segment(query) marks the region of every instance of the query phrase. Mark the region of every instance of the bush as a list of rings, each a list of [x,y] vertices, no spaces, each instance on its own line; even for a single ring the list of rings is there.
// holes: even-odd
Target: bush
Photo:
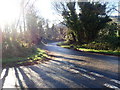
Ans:
[[[87,44],[83,44],[82,47],[91,49],[104,50],[119,50],[120,48],[119,44],[120,46],[120,37],[119,37],[105,36],[104,37],[97,39],[97,41]]]
[[[105,37],[104,41],[105,41],[111,45],[112,47],[112,49],[117,49],[119,47],[120,43],[120,37],[112,37],[109,36]]]
[[[81,46],[84,48],[92,49],[101,50],[109,50],[110,48],[110,44],[106,43],[88,43],[90,44],[85,44]]]
[[[16,40],[12,40],[8,39],[4,41],[3,40],[2,47],[2,58],[7,58],[20,57],[26,57],[34,52],[35,52],[35,47],[34,46],[30,46],[29,44],[24,42],[20,42]]]

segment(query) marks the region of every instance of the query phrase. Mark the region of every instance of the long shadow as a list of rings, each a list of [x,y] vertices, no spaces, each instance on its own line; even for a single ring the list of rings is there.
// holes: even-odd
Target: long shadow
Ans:
[[[80,51],[73,50],[64,48],[54,45],[52,46],[45,46],[41,48],[46,50],[55,52],[63,54],[73,55],[78,56],[82,56],[90,58],[98,59],[106,61],[111,61],[115,60],[119,61],[120,57],[115,56],[117,57],[112,56],[98,55],[91,53],[87,53]],[[48,43],[48,45],[49,45],[49,44]],[[119,64],[120,64],[120,63],[119,62]]]
[[[16,67],[14,67],[16,77],[20,86],[20,88],[24,89],[22,88],[24,88],[21,80],[20,79],[19,74]],[[16,87],[17,87],[17,86],[16,85]]]
[[[64,69],[61,69],[65,72],[61,73],[60,71],[56,70],[56,68],[53,68],[42,65],[43,67],[47,69],[51,69],[53,71],[57,73],[56,76],[58,75],[62,76],[62,77],[67,79],[68,80],[72,81],[73,83],[78,85],[87,87],[88,88],[103,88],[104,86],[97,83],[96,85],[96,82],[89,79],[85,77],[81,77],[80,75],[76,75],[73,73],[71,73],[71,72]],[[44,69],[43,71],[45,72]],[[69,73],[69,74],[68,75],[68,73]],[[88,82],[90,83],[87,83]]]
[[[59,58],[68,59],[73,61],[77,61],[86,62],[88,62],[84,60],[71,58],[60,56],[50,55],[57,58]]]
[[[106,76],[110,78],[114,78],[115,79],[120,80],[120,72],[117,73],[117,75],[114,75],[114,72],[112,72],[108,73],[101,70],[96,70],[92,68],[89,66],[85,67],[85,66],[80,66],[82,67],[79,66],[77,64],[77,68],[78,67],[82,68],[80,67],[84,68],[83,67],[85,68],[83,69],[88,69],[90,71],[94,71],[98,73],[102,73],[101,74]],[[62,58],[75,61],[78,61],[89,62],[84,60],[71,58],[66,57],[68,58],[61,56],[51,55],[52,57],[61,58]],[[65,64],[64,61],[52,60],[53,61],[54,61]],[[75,65],[76,66],[76,64],[69,62],[66,63],[70,65]],[[119,68],[118,67],[118,69],[119,69]],[[113,73],[113,74],[112,75],[112,73]]]
[[[66,64],[71,65],[77,68],[81,68],[85,69],[90,72],[93,72],[101,74],[109,78],[120,80],[120,72],[116,73],[112,72],[108,72],[96,69],[90,66],[85,67],[87,66],[81,66],[71,62],[66,61],[52,60],[53,61],[58,62],[62,64]],[[59,58],[64,58],[65,60],[66,56],[65,58],[61,56],[59,56],[51,55],[51,56]],[[84,61],[85,60],[81,60],[77,59],[80,61]],[[70,59],[72,58],[68,58],[66,59]],[[74,59],[73,58],[73,60],[74,60]],[[54,62],[54,64],[55,64],[55,63]],[[56,65],[57,65],[57,64],[56,63]],[[119,68],[118,67],[118,69],[119,69]]]
[[[90,66],[86,66],[90,68],[87,68],[85,66],[80,66],[82,67],[78,66],[77,64],[77,68],[78,67],[82,68],[81,67],[83,68],[84,67],[84,69],[88,69],[90,71],[94,71],[98,73],[98,72],[108,77],[118,79],[120,80],[120,73],[118,72],[117,76],[109,73],[108,75],[106,72],[100,70],[96,70],[92,68]],[[51,55],[58,58],[62,58],[71,60],[78,61],[89,62],[87,61],[79,59],[69,58],[68,58],[61,56],[59,56]],[[64,61],[52,60],[53,61],[59,62],[65,64]],[[73,65],[75,65],[76,67],[76,64],[69,62],[68,63],[68,64]],[[110,72],[113,73],[115,72]]]
[[[76,68],[82,68],[90,72],[94,72],[105,76],[109,78],[120,80],[119,76],[120,78],[119,74],[120,76],[120,73],[119,73],[116,75],[114,75],[114,72],[107,73],[107,72],[101,70],[93,69],[93,68],[89,66],[85,67],[87,66],[79,66],[76,64],[69,62],[67,62],[68,65],[72,65]],[[63,61],[53,60],[54,61],[65,64]],[[113,74],[112,75],[112,73],[113,73]]]
[[[82,78],[80,73],[79,75],[78,73],[77,76],[79,76],[80,75],[80,77],[76,77],[75,78],[75,74],[70,71],[65,69],[66,68],[60,68],[62,69],[62,73],[61,70],[58,70],[55,68],[47,65],[46,67],[46,65],[42,65],[43,68],[41,68],[45,70],[42,70],[45,72],[46,69],[50,70],[49,69],[51,70],[49,71],[54,71],[56,75],[57,76],[61,76],[69,80],[70,80],[75,83],[79,85],[80,84],[86,87],[93,88],[107,88],[102,84],[106,83],[110,83],[108,84],[114,85],[118,87],[120,87],[118,84],[111,81],[109,80],[112,80],[105,77],[100,77],[93,74],[89,73],[90,72],[86,70],[88,69],[82,68],[84,67],[80,68],[81,69],[75,68],[70,68],[78,71],[81,71],[79,72],[83,74],[84,75],[86,75],[91,76],[95,78],[95,80],[91,80],[88,78],[82,76]],[[87,71],[88,72],[86,72],[82,70],[79,70],[82,69],[83,69]],[[93,73],[97,73],[98,72],[93,71]],[[103,75],[99,73],[98,73],[99,75]],[[56,64],[55,67],[56,67],[57,64],[55,63]],[[89,83],[86,83],[87,82]]]
[[[21,73],[26,84],[28,88],[33,88],[37,89],[36,84],[31,80],[30,79],[21,68],[18,67],[18,69]]]
[[[40,77],[45,81],[48,86],[52,88],[49,84],[50,82],[53,86],[54,85],[55,88],[60,88],[58,87],[62,88],[60,87],[65,88],[70,88],[63,83],[52,78],[47,75],[47,73],[44,73],[46,72],[41,69],[37,67],[33,66],[34,67],[29,67],[30,69],[39,74]],[[48,84],[48,82],[49,82],[49,83]]]
[[[113,79],[120,80],[120,73],[119,72],[115,74],[113,73],[115,72],[109,72],[109,73],[101,70],[95,69],[89,66],[85,67],[87,66],[79,66],[76,64],[69,62],[66,61],[68,63],[63,62],[65,61],[52,60],[53,61],[58,62],[62,64],[65,64],[72,65],[77,68],[82,68],[90,72],[94,72],[105,76],[106,77]],[[72,58],[61,57],[63,56],[61,56],[51,55],[51,56],[59,58],[70,59]],[[78,61],[85,61],[83,60],[79,60],[78,58]],[[73,58],[73,60],[74,60],[74,59]],[[55,63],[54,62],[54,64],[55,64]],[[57,65],[57,64],[56,63],[56,65]]]
[[[3,87],[5,80],[8,75],[9,69],[9,67],[7,67],[4,75],[2,79],[1,78],[2,82],[2,87]]]

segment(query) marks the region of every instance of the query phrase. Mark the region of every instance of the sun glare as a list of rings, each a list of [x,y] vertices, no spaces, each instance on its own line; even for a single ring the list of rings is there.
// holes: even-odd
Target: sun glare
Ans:
[[[0,24],[5,25],[3,24],[7,24],[5,23],[9,24],[16,20],[16,18],[17,20],[20,13],[20,5],[18,1],[20,0],[0,0]]]

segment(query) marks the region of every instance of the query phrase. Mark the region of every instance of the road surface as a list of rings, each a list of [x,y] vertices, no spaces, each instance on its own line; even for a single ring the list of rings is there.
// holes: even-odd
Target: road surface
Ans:
[[[1,75],[2,85],[3,88],[47,88],[115,88],[119,89],[120,87],[120,81],[118,68],[119,64],[119,58],[115,56],[109,56],[86,53],[78,51],[68,49],[57,46],[56,43],[49,43],[42,47],[42,48],[47,50],[50,51],[50,55],[52,56],[52,59],[44,63],[30,66],[26,66],[14,67],[10,68],[8,67],[4,69],[3,70]]]

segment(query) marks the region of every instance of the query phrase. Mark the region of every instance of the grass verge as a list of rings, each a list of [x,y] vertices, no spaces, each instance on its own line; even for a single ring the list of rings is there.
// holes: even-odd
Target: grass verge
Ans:
[[[25,58],[19,57],[6,58],[2,58],[2,64],[3,68],[7,66],[12,67],[13,66],[17,66],[30,65],[37,64],[46,60],[49,60],[46,58],[50,58],[49,57],[47,53],[48,52],[39,48],[38,49],[37,47],[36,52],[31,55],[24,57]]]
[[[120,55],[120,52],[118,51],[106,50],[99,50],[91,49],[81,48],[77,48],[77,50],[89,52],[97,53],[110,55],[116,55],[116,56]]]
[[[64,45],[63,43],[63,46],[61,43],[57,45],[60,46],[64,48],[73,49],[86,52],[97,53],[99,54],[110,55],[120,56],[120,51],[116,51],[115,49],[115,51],[111,50],[99,50],[93,49],[81,48],[80,46],[72,45],[74,44],[68,45]]]

